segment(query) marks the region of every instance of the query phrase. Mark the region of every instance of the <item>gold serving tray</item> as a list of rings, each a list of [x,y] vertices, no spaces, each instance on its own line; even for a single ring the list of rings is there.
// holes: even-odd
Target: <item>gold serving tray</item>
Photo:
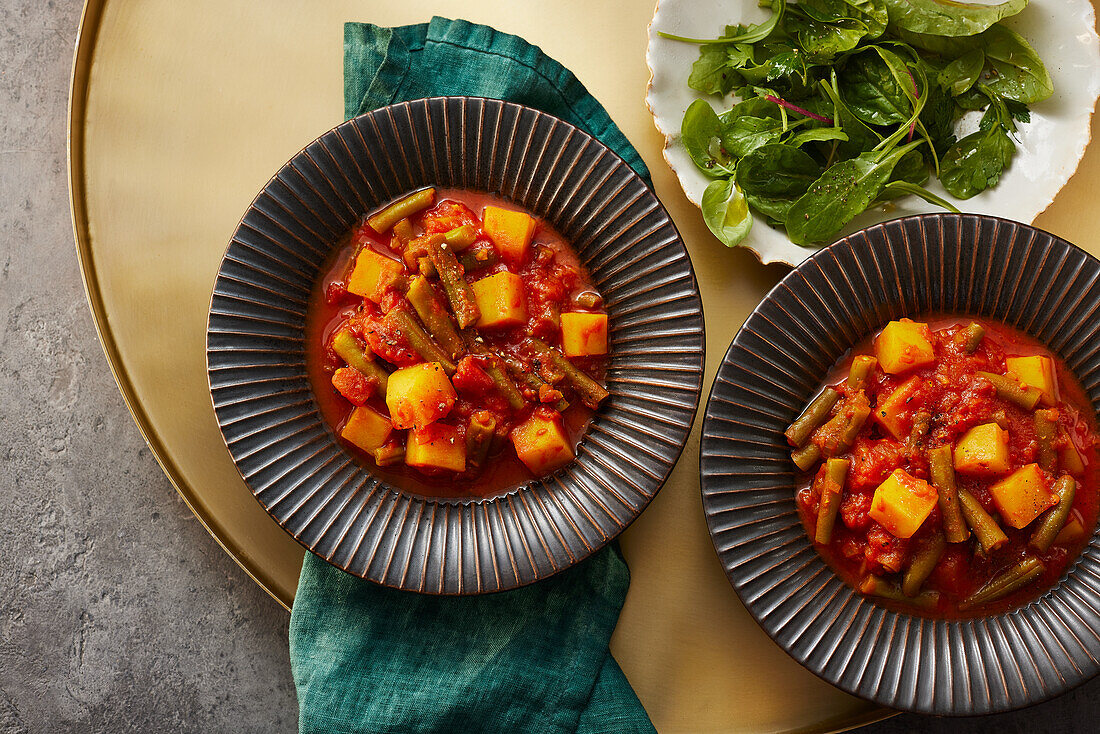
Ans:
[[[523,36],[572,69],[609,111],[649,164],[657,190],[678,225],[692,255],[705,306],[708,331],[706,396],[717,365],[741,322],[786,268],[760,266],[749,252],[725,249],[712,238],[661,157],[662,142],[644,105],[646,28],[654,0],[599,3],[583,0],[537,3],[350,0],[313,3],[242,0],[89,0],[84,11],[74,65],[69,130],[71,195],[78,254],[96,326],[121,391],[155,456],[197,517],[240,566],[286,608],[292,603],[303,550],[269,518],[245,487],[221,441],[207,390],[204,342],[208,304],[220,257],[242,213],[272,173],[303,145],[342,120],[342,23],[350,19],[393,25],[425,21],[433,14],[459,16]],[[723,575],[704,523],[697,475],[700,421],[666,487],[621,539],[634,579],[611,647],[660,732],[779,732],[844,730],[890,714],[842,693],[801,668],[766,637],[742,606]],[[1100,164],[1092,146],[1075,177],[1037,224],[1098,254]]]

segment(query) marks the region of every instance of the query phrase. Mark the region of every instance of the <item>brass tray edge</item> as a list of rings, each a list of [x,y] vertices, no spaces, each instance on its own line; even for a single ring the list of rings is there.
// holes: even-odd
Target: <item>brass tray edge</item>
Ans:
[[[107,0],[85,0],[79,24],[71,75],[66,138],[70,209],[77,255],[82,281],[97,334],[113,377],[142,436],[156,460],[186,505],[211,536],[248,576],[287,611],[291,609],[293,597],[284,599],[273,590],[273,584],[236,549],[223,539],[218,521],[193,500],[191,489],[178,473],[177,467],[161,444],[132,388],[120,358],[104,312],[89,241],[84,182],[84,120],[88,86],[100,23]]]

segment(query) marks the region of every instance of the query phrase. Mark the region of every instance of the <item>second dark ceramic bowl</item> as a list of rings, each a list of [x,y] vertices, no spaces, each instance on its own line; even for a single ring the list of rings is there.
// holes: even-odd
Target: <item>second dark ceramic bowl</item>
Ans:
[[[707,405],[701,450],[702,498],[712,539],[730,582],[761,627],[791,656],[825,680],[849,692],[891,708],[946,715],[981,714],[1014,709],[1049,699],[1092,677],[1100,670],[1100,540],[1096,535],[1058,584],[1036,601],[1009,613],[969,620],[932,620],[885,609],[847,586],[824,562],[805,533],[795,505],[795,472],[783,432],[817,390],[829,370],[848,349],[892,319],[932,312],[958,313],[998,320],[1036,337],[1060,355],[1082,383],[1095,409],[1100,405],[1100,261],[1068,243],[1036,228],[991,217],[970,215],[927,215],[897,220],[862,230],[815,254],[786,276],[763,300],[738,333],[720,367]]]
[[[704,337],[701,305],[691,262],[670,218],[647,185],[625,162],[589,135],[550,115],[518,105],[487,99],[451,97],[420,100],[386,107],[343,123],[305,147],[268,182],[244,215],[227,250],[214,287],[207,337],[208,373],[215,412],[229,451],[252,493],[277,522],[308,549],[346,571],[391,587],[437,594],[474,594],[508,589],[535,581],[575,564],[609,542],[642,512],[666,479],[681,452],[696,413],[702,382]],[[548,220],[573,245],[605,299],[610,319],[609,398],[596,414],[573,465],[494,499],[436,500],[415,496],[378,480],[344,450],[321,418],[306,374],[304,332],[306,305],[325,258],[363,214],[426,184],[495,193]]]

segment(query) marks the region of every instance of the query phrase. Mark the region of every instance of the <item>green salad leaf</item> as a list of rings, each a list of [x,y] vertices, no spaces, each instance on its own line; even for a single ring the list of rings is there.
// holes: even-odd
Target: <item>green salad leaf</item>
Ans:
[[[974,3],[959,2],[955,0],[886,0],[890,24],[909,31],[940,36],[972,36],[982,32],[1004,18],[1017,14],[1027,6],[1029,0],[1007,0],[998,4]]]
[[[750,232],[755,213],[772,226],[785,229],[792,242],[805,245],[827,243],[868,207],[911,195],[954,212],[955,206],[928,187],[937,183],[953,197],[964,200],[997,185],[1015,155],[1017,125],[1030,123],[1030,105],[1049,98],[1055,89],[1048,71],[1027,40],[1000,22],[1027,6],[1027,0],[981,3],[950,0],[758,0],[772,15],[760,24],[725,26],[717,38],[695,39],[661,35],[701,46],[688,81],[690,87],[715,98],[738,100],[731,108],[697,99],[686,111],[681,129],[682,143],[695,164],[710,178],[702,206],[706,224],[723,243],[733,246]],[[979,129],[959,140],[956,133],[963,115],[983,112]]]

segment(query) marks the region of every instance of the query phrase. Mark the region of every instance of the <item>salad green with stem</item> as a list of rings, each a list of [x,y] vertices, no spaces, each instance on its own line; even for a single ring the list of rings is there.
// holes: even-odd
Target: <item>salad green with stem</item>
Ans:
[[[953,212],[957,208],[924,187],[933,174],[950,196],[964,201],[997,184],[1015,155],[1017,124],[1030,122],[1029,107],[1054,93],[1050,75],[1030,44],[1000,21],[1023,10],[1028,0],[1006,0],[996,5],[933,0],[759,0],[772,14],[760,24],[727,26],[721,36],[706,40],[660,33],[665,38],[701,45],[687,84],[699,92],[724,98],[731,93],[740,101],[718,114],[707,100],[698,99],[687,108],[681,127],[682,144],[698,168],[711,179],[700,203],[707,226],[726,246],[738,245],[748,235],[756,216],[785,231],[794,244],[813,245],[828,242],[865,209],[904,196],[917,196]],[[958,139],[957,124],[967,112],[982,112],[977,131]]]

